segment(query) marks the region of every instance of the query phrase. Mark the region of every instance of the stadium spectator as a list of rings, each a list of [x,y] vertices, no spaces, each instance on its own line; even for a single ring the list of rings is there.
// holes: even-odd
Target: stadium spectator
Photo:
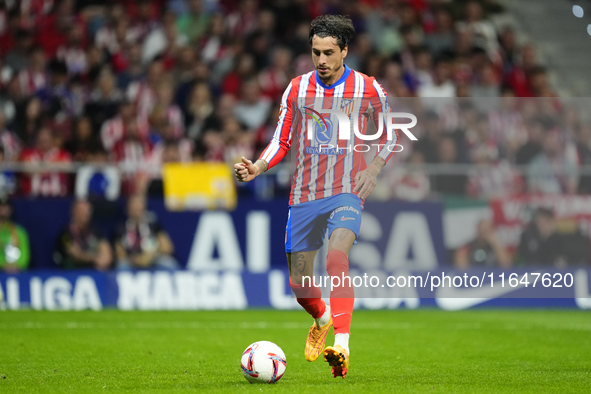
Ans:
[[[18,73],[26,69],[29,64],[29,54],[34,45],[34,37],[31,31],[21,28],[16,32],[15,39],[15,46],[4,54],[4,63],[14,71],[12,72]]]
[[[210,18],[204,7],[202,0],[188,0],[188,12],[185,13],[179,16],[176,23],[179,32],[187,37],[191,43],[196,43],[206,31],[210,21]]]
[[[130,84],[127,91],[127,98],[136,104],[138,115],[142,118],[147,118],[151,112],[157,100],[157,93],[159,84],[161,83],[164,72],[164,65],[162,58],[158,57],[151,62],[148,66],[145,79]]]
[[[237,102],[234,108],[234,113],[238,120],[251,130],[255,130],[262,126],[266,120],[271,108],[271,101],[267,98],[261,95],[260,87],[258,83],[255,79],[251,79],[244,82],[241,91],[241,100]]]
[[[385,171],[384,182],[391,191],[390,195],[394,198],[409,201],[421,201],[427,199],[431,192],[431,183],[428,175],[423,167],[424,161],[423,155],[419,151],[415,151],[410,154],[407,162],[409,166],[396,166],[395,168]]]
[[[120,51],[113,55],[112,60],[113,67],[117,74],[117,85],[120,89],[127,90],[130,84],[140,81],[143,76],[144,72],[142,61],[142,52],[141,46],[137,43],[127,43],[122,47]]]
[[[175,269],[179,267],[178,263],[173,256],[174,248],[169,236],[153,216],[146,212],[146,201],[144,197],[139,195],[134,195],[128,199],[127,210],[128,220],[118,229],[115,241],[115,249],[118,269],[144,269],[148,268],[167,269]]]
[[[24,149],[21,155],[21,161],[27,164],[27,168],[32,172],[22,176],[22,191],[24,195],[29,196],[60,197],[65,196],[69,193],[69,177],[67,173],[59,172],[59,169],[69,166],[71,159],[70,154],[61,147],[61,139],[55,136],[53,132],[47,127],[42,127],[37,134],[36,143],[34,147]],[[57,171],[48,171],[43,166],[47,164],[52,164],[57,167]]]
[[[200,59],[207,64],[216,64],[216,68],[219,67],[218,72],[222,75],[227,73],[236,54],[232,49],[230,39],[228,36],[226,26],[226,19],[222,13],[214,13],[211,18],[207,33],[199,41],[198,48],[200,51]]]
[[[482,146],[472,151],[472,158],[475,164],[468,172],[467,189],[468,196],[487,200],[515,195],[523,191],[523,181],[519,174],[514,171],[507,161],[504,160],[498,161],[496,149],[491,149],[491,147]]]
[[[466,2],[464,12],[464,19],[458,22],[456,28],[460,31],[470,31],[474,38],[475,42],[482,43],[482,46],[486,48],[487,53],[491,55],[495,53],[498,47],[497,35],[493,24],[489,21],[483,18],[483,12],[481,3],[476,0],[471,0]]]
[[[36,97],[32,97],[17,106],[16,118],[15,121],[17,134],[27,148],[33,145],[38,131],[43,124],[44,116],[40,99]]]
[[[169,81],[163,81],[158,87],[156,99],[154,106],[150,113],[149,119],[153,129],[155,123],[162,122],[164,119],[173,129],[175,138],[180,138],[185,135],[183,115],[180,108],[173,101],[173,92]]]
[[[277,47],[274,51],[271,57],[271,65],[260,72],[258,77],[258,81],[261,88],[262,94],[276,101],[280,99],[285,89],[288,85],[292,76],[289,68],[292,60],[291,53],[287,48]]]
[[[222,92],[231,94],[237,99],[242,89],[242,85],[246,80],[254,78],[256,72],[254,58],[250,53],[243,53],[235,59],[235,66],[234,70],[228,73],[223,80],[221,86]]]
[[[432,83],[427,83],[420,86],[417,93],[419,97],[422,97],[424,102],[432,108],[436,109],[440,109],[443,104],[450,100],[441,100],[441,98],[448,98],[456,96],[456,89],[451,79],[451,67],[450,60],[446,57],[440,57],[434,61],[434,69]]]
[[[224,141],[224,161],[229,164],[235,163],[237,159],[241,160],[241,157],[251,157],[254,153],[254,143],[255,135],[244,130],[236,118],[229,118],[224,121],[222,131],[222,137]]]
[[[173,57],[177,49],[188,44],[188,37],[178,31],[176,23],[176,16],[174,12],[170,10],[167,10],[162,17],[161,25],[153,30],[148,34],[143,42],[143,51],[142,58],[145,64],[151,61],[157,56]]]
[[[4,195],[9,196],[16,192],[17,183],[16,180],[16,175],[14,171],[10,170],[2,169],[4,170],[0,170],[0,195]],[[4,148],[0,145],[0,164],[8,162],[5,158]]]
[[[0,111],[0,145],[3,149],[4,160],[9,162],[16,161],[19,157],[22,146],[21,142],[15,134],[11,131],[6,128],[5,118],[3,112]]]
[[[529,84],[533,93],[537,97],[556,97],[556,95],[553,91],[548,80],[548,77],[546,67],[538,66],[529,71]]]
[[[439,7],[434,11],[435,26],[434,30],[426,34],[425,39],[425,44],[433,55],[437,57],[443,53],[451,52],[454,46],[455,37],[454,36],[455,30],[453,21],[453,17],[449,11],[444,7]]]
[[[399,23],[395,2],[391,1],[384,2],[383,7],[370,9],[365,18],[365,25],[372,41],[373,47],[377,49],[382,56],[389,57],[401,50],[403,44],[402,39],[399,33]]]
[[[109,269],[112,262],[112,251],[108,241],[103,234],[91,225],[92,213],[92,206],[87,200],[77,200],[72,204],[71,211],[71,217],[69,225],[63,230],[58,239],[54,255],[54,262],[59,266],[65,269],[74,269],[91,268],[103,271]]]
[[[49,83],[44,87],[37,91],[36,95],[40,98],[43,110],[51,117],[55,118],[56,120],[68,117],[79,115],[77,110],[80,103],[76,101],[75,95],[68,83],[68,71],[65,63],[54,59],[49,66]]]
[[[171,125],[165,124],[164,126],[163,138],[155,144],[150,161],[150,171],[143,180],[146,183],[140,187],[148,195],[163,198],[164,194],[164,190],[162,174],[162,166],[167,163],[187,163],[192,161],[193,155],[193,145],[192,141],[184,138],[180,139],[174,138]]]
[[[501,54],[503,58],[503,74],[509,71],[517,64],[518,58],[518,50],[519,48],[517,42],[516,33],[514,29],[510,26],[506,26],[499,32],[499,42],[500,46]]]
[[[126,123],[135,119],[139,128],[139,134],[144,137],[147,137],[149,133],[149,124],[147,120],[137,115],[134,103],[128,101],[124,101],[119,106],[117,115],[103,123],[100,133],[100,137],[103,147],[109,151],[111,151],[115,145],[117,143],[122,140],[125,134],[125,125]]]
[[[37,31],[36,39],[41,45],[50,57],[54,57],[58,48],[67,42],[67,36],[68,28],[74,24],[76,20],[75,8],[73,0],[64,0],[60,1],[55,1],[52,12],[35,19],[35,24]]]
[[[530,192],[537,193],[557,194],[564,193],[576,193],[578,186],[578,175],[577,164],[567,155],[564,144],[557,130],[549,130],[544,136],[542,144],[542,152],[535,156],[530,163],[528,167],[528,188]]]
[[[518,97],[534,97],[534,93],[530,84],[529,75],[534,68],[538,65],[535,49],[530,45],[526,45],[521,48],[520,55],[520,60],[509,72],[506,76],[505,82],[509,85]]]
[[[438,149],[438,170],[437,174],[433,176],[432,183],[433,191],[441,194],[464,195],[466,191],[466,176],[452,166],[451,165],[458,163],[458,156],[456,142],[451,136],[445,136],[440,139]]]
[[[206,119],[213,113],[214,107],[211,95],[211,92],[207,84],[203,82],[196,83],[191,92],[187,106],[185,111],[187,115],[185,119],[185,123],[187,127],[187,136],[192,139],[198,139],[204,131],[205,123]]]
[[[350,46],[351,50],[347,56],[347,65],[353,69],[359,69],[362,67],[363,61],[373,50],[371,36],[366,32],[365,32],[357,35],[357,36]],[[309,45],[308,42],[308,25],[303,23],[302,32],[302,39],[298,39],[299,37],[292,38],[290,44],[290,48],[293,54],[303,54],[307,55]]]
[[[130,119],[125,123],[124,130],[124,137],[114,145],[111,153],[113,161],[122,167],[123,175],[123,182],[122,189],[125,195],[130,195],[135,193],[138,186],[136,183],[138,176],[146,171],[145,167],[149,162],[152,152],[153,145],[148,138],[141,135],[136,119]]]
[[[147,35],[151,31],[158,27],[158,17],[161,11],[161,6],[156,2],[149,0],[141,0],[136,2],[131,2],[132,6],[129,8],[129,12],[132,22],[130,28],[137,40],[143,40]]]
[[[122,45],[136,41],[139,38],[137,32],[129,27],[129,20],[123,4],[119,3],[115,3],[110,6],[106,23],[96,32],[95,39],[95,45],[99,48],[106,51],[112,55],[118,52]]]
[[[499,101],[499,108],[489,111],[489,126],[492,137],[501,150],[503,155],[514,161],[518,149],[526,143],[528,138],[527,130],[524,123],[523,117],[517,107],[518,100],[515,97],[513,92],[509,89],[505,88],[501,93],[502,97]]]
[[[501,267],[502,268],[510,268],[512,264],[511,256],[496,235],[492,222],[489,220],[480,220],[477,225],[476,238],[468,244],[457,249],[454,253],[454,264],[455,268],[463,270],[476,267],[489,268]]]
[[[44,88],[48,83],[48,76],[46,70],[47,57],[42,47],[36,46],[30,49],[28,61],[26,63],[26,67],[19,71],[17,76],[21,91],[24,96],[29,96]]]
[[[93,151],[101,147],[100,142],[93,130],[89,118],[85,117],[81,117],[75,121],[73,126],[74,128],[71,139],[64,146],[65,150],[68,151],[73,161],[78,162],[84,162],[91,151]]]
[[[9,67],[4,65],[2,57],[0,55],[0,112],[4,113],[6,123],[11,123],[14,119],[16,111],[15,103],[11,100],[4,88],[6,86],[10,83],[13,78],[13,71]]]
[[[93,90],[84,108],[84,113],[88,116],[92,123],[93,130],[100,130],[103,123],[117,115],[119,106],[124,101],[124,95],[117,87],[115,77],[106,67],[100,74]]]
[[[494,65],[489,61],[479,70],[475,76],[472,86],[470,88],[470,93],[479,108],[484,109],[490,108],[492,99],[500,97],[500,92],[501,94],[499,83],[495,72]],[[483,101],[483,105],[478,106],[478,103]],[[478,98],[486,98],[486,100],[478,100]]]
[[[194,74],[194,69],[197,62],[197,55],[195,49],[190,46],[185,46],[179,49],[174,68],[172,70],[172,80],[171,87],[180,86],[184,84],[189,83],[193,80]]]
[[[257,19],[257,0],[246,0],[239,3],[237,9],[227,15],[227,19],[228,29],[232,37],[245,37],[250,33],[255,30]]]
[[[591,126],[587,123],[582,123],[577,126],[575,133],[578,164],[580,166],[591,166]],[[580,179],[578,192],[582,194],[591,194],[591,174],[583,174]]]
[[[566,252],[564,246],[563,239],[556,229],[556,224],[552,210],[547,208],[538,208],[535,212],[532,221],[524,230],[521,236],[516,257],[516,264],[539,265],[561,267],[566,267]]]
[[[526,122],[527,140],[517,149],[515,157],[515,163],[518,165],[524,165],[529,164],[534,157],[541,153],[543,140],[546,133],[550,131],[552,127],[551,120],[540,117],[536,117]]]
[[[22,29],[21,22],[21,16],[19,11],[15,6],[11,9],[6,9],[3,13],[3,19],[4,23],[0,28],[0,55],[5,56],[8,52],[12,50],[16,44],[15,39],[20,29]]]
[[[414,150],[421,153],[425,162],[428,163],[434,163],[438,161],[438,148],[441,136],[441,125],[440,118],[435,111],[428,111],[422,116],[424,127],[423,136],[414,145]]]
[[[21,226],[11,220],[12,212],[12,206],[8,196],[2,195],[0,198],[0,247],[3,253],[0,253],[0,270],[9,274],[15,274],[25,270],[29,267],[30,258],[29,239],[26,230]]]
[[[80,75],[86,72],[88,64],[87,63],[85,47],[86,45],[86,40],[84,32],[85,27],[79,23],[76,23],[68,27],[67,38],[67,42],[59,47],[57,48],[56,58],[64,62],[68,69],[69,74],[74,75]]]

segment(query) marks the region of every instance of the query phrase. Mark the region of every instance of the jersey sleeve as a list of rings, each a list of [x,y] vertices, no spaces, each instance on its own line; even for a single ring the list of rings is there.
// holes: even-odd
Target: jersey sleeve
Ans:
[[[373,115],[373,120],[376,127],[379,127],[379,113],[383,114],[382,123],[383,121],[383,132],[380,138],[379,143],[380,149],[377,155],[382,158],[387,162],[391,157],[397,146],[395,146],[398,142],[398,132],[394,130],[390,139],[388,139],[387,130],[387,124],[388,120],[386,115],[391,111],[387,99],[387,94],[379,83],[372,77],[372,85],[371,89],[375,90],[375,94],[377,94],[377,99],[373,100],[377,108],[374,108]]]
[[[291,100],[293,96],[292,93],[292,83],[290,83],[282,96],[279,119],[272,139],[259,158],[259,160],[265,160],[268,164],[269,169],[279,163],[286,155],[291,145],[291,138],[293,117],[294,117]]]

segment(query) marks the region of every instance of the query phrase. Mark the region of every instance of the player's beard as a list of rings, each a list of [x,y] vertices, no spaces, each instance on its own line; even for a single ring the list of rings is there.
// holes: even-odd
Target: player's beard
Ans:
[[[324,83],[329,82],[331,78],[332,79],[334,75],[336,75],[338,71],[342,65],[338,65],[333,68],[327,66],[327,72],[323,73],[320,72],[320,67],[317,67],[316,69],[318,73],[319,79]],[[333,83],[337,81],[331,81]]]

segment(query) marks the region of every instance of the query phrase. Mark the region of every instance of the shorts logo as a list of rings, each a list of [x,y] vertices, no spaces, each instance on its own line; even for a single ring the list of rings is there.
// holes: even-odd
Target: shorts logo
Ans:
[[[333,219],[335,214],[341,211],[353,212],[358,215],[360,214],[358,210],[352,206],[342,206],[344,207],[335,208],[337,209],[333,210],[330,216],[330,219]],[[353,219],[355,218],[341,218],[341,220]]]
[[[353,220],[356,218],[348,217],[341,217],[341,221],[349,220]]]

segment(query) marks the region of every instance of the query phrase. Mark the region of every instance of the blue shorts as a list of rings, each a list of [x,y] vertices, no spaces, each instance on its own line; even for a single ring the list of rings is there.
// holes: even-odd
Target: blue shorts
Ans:
[[[335,228],[347,228],[354,232],[358,238],[361,222],[361,214],[362,208],[361,201],[358,196],[350,193],[343,193],[329,197],[290,206],[286,230],[285,245],[286,253],[318,250],[323,246],[324,236],[327,230],[329,239]]]

